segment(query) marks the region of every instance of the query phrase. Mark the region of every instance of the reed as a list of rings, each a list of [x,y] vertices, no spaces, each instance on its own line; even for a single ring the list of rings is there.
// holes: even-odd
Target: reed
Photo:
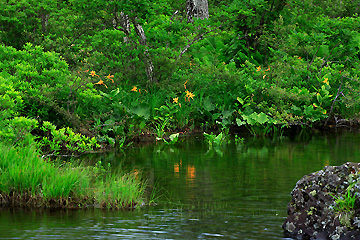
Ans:
[[[72,167],[71,164],[67,164],[61,167],[53,166],[53,172],[48,178],[44,179],[42,186],[42,193],[45,199],[58,198],[70,197],[75,198],[92,197],[89,188],[91,185],[92,177],[92,173],[91,169],[84,167],[80,165],[76,167]]]
[[[145,185],[136,179],[136,175],[132,174],[126,174],[118,172],[110,175],[110,174],[105,177],[105,181],[100,186],[98,193],[95,198],[96,198],[97,202],[100,202],[103,208],[117,209],[126,208],[132,208],[139,203],[139,199],[141,199],[142,195],[145,190]]]
[[[0,190],[5,193],[13,191],[16,192],[30,191],[35,194],[39,192],[43,180],[48,177],[51,172],[51,164],[47,163],[43,161],[38,157],[36,149],[34,146],[30,146],[16,149],[12,147],[7,147],[0,143],[0,167],[1,171],[0,180]]]
[[[21,148],[16,148],[0,143],[0,197],[1,199],[0,204],[9,204],[21,206],[25,206],[29,205],[33,206],[56,207],[74,207],[97,206],[115,209],[133,207],[141,202],[142,197],[144,190],[144,184],[137,180],[135,175],[131,174],[117,173],[110,173],[110,171],[105,171],[97,166],[86,166],[80,163],[72,162],[61,163],[48,161],[41,159],[35,146],[25,146]]]

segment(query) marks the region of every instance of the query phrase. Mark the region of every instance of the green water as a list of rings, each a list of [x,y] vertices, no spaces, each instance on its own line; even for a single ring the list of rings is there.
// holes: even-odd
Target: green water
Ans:
[[[196,138],[173,146],[154,144],[129,149],[122,153],[112,153],[92,157],[105,163],[109,162],[115,168],[121,165],[132,171],[142,172],[142,177],[147,179],[150,189],[155,195],[156,206],[146,207],[130,212],[118,211],[89,210],[71,211],[0,210],[0,239],[263,239],[284,239],[281,225],[286,217],[287,205],[290,199],[290,193],[298,180],[305,175],[321,169],[326,165],[339,165],[349,161],[360,162],[360,134],[345,133],[345,134],[314,136],[306,140],[297,141],[286,138],[279,140],[246,140],[244,145],[229,144],[217,151],[210,149],[206,143]]]

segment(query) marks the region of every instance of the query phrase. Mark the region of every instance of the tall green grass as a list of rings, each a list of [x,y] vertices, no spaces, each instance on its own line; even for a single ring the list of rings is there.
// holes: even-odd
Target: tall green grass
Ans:
[[[124,174],[126,175],[118,174],[110,175],[105,177],[105,182],[102,183],[99,189],[98,193],[96,197],[97,202],[102,203],[102,207],[107,208],[130,208],[137,204],[138,200],[141,196],[145,189],[143,184],[136,179],[136,175],[132,174]],[[141,191],[138,190],[141,189]]]
[[[97,166],[86,166],[80,163],[60,163],[47,161],[39,157],[39,153],[35,146],[28,145],[21,148],[16,148],[0,143],[0,194],[5,199],[9,199],[8,203],[21,206],[28,205],[22,195],[31,195],[32,202],[39,206],[54,206],[54,203],[62,203],[57,207],[92,206],[98,205],[108,208],[119,208],[132,207],[141,202],[145,187],[133,174],[115,173],[111,173],[102,169]]]

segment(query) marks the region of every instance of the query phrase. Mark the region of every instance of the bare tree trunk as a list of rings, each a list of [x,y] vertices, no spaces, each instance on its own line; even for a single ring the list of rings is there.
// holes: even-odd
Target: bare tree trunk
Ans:
[[[120,17],[116,11],[115,13],[115,17],[113,20],[113,26],[114,28],[119,30],[118,28],[120,25],[122,31],[125,33],[126,37],[124,37],[124,41],[126,44],[129,40],[129,36],[131,32],[130,28],[130,24],[129,17],[122,12],[120,13]]]
[[[42,32],[47,32],[48,20],[50,15],[46,13],[46,12],[43,7],[41,7],[40,12],[38,16],[41,20],[42,30]]]
[[[186,7],[188,22],[193,22],[193,20],[194,18],[205,19],[209,18],[208,5],[208,0],[187,0],[186,3]]]
[[[142,58],[145,65],[145,68],[146,74],[150,82],[157,82],[157,80],[154,74],[154,67],[152,62],[150,56],[148,49],[146,49]],[[145,33],[141,25],[136,22],[136,19],[132,19],[132,22],[134,26],[135,30],[135,31],[140,38],[139,41],[141,45],[146,46],[147,46]]]
[[[129,16],[122,12],[121,11],[120,16],[116,13],[115,12],[115,17],[113,20],[113,26],[115,29],[123,31],[125,33],[126,37],[124,37],[124,42],[126,43],[130,41],[130,40],[129,36],[131,32],[130,23],[130,20],[134,27],[134,29],[139,38],[139,43],[143,46],[147,46],[145,33],[141,25],[137,23],[136,18],[134,18],[130,19]],[[143,54],[140,58],[143,62],[145,66],[145,71],[148,79],[150,83],[154,82],[158,82],[154,74],[154,67],[150,57],[149,51],[146,49]]]

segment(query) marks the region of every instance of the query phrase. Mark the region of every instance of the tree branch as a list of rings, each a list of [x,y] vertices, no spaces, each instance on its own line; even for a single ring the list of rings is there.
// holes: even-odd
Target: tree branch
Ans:
[[[341,90],[343,82],[343,76],[341,79],[341,83],[338,89],[337,95],[335,97],[332,103],[332,104],[329,114],[328,118],[326,120],[324,125],[328,125],[327,124],[329,120],[331,115],[332,115],[335,102],[339,100],[336,99],[342,94],[343,96],[343,92]]]
[[[204,36],[217,30],[222,27],[222,23],[221,25],[211,30],[197,35],[192,41],[188,43],[180,53],[178,57],[177,56],[178,61],[192,45],[198,42],[204,38]]]

